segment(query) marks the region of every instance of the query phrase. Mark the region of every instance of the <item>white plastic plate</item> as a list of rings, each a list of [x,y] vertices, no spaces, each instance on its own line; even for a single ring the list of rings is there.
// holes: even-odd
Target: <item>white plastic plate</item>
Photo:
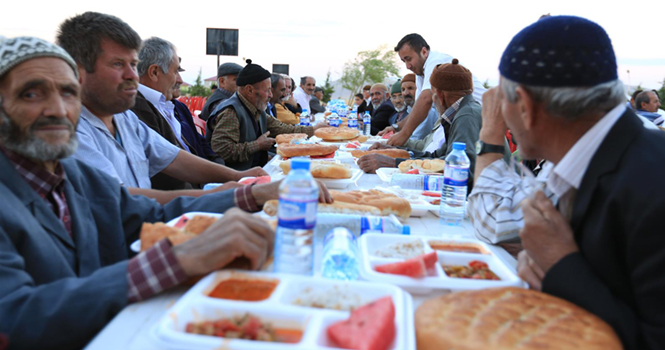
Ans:
[[[200,281],[176,302],[157,324],[151,333],[153,338],[160,346],[170,349],[240,349],[244,350],[273,349],[339,349],[332,344],[326,333],[326,328],[335,322],[347,319],[351,312],[328,309],[322,309],[297,305],[296,300],[308,291],[321,292],[342,290],[346,293],[357,295],[361,306],[385,296],[391,296],[395,307],[395,318],[396,334],[389,350],[415,350],[415,334],[413,320],[413,301],[411,296],[399,288],[389,284],[355,281],[337,281],[320,278],[282,274],[249,272],[225,270],[212,273]],[[197,322],[225,318],[248,313],[266,322],[270,322],[277,328],[303,330],[303,337],[298,344],[289,344],[224,338],[186,333],[185,328],[188,322]],[[221,281],[229,278],[262,278],[275,279],[280,282],[268,299],[255,302],[239,301],[211,298],[206,294]]]
[[[379,168],[375,171],[379,178],[383,181],[389,183],[390,183],[392,175],[396,173],[400,173],[400,170],[397,168]]]
[[[328,188],[339,189],[344,189],[350,185],[355,183],[362,177],[363,173],[360,169],[352,168],[351,170],[352,176],[348,179],[336,179],[314,178],[320,181],[325,184]],[[280,171],[272,177],[273,181],[277,181],[285,177],[284,173],[282,172],[280,167]]]
[[[455,239],[445,238],[409,236],[390,234],[375,234],[369,233],[361,236],[358,240],[359,253],[363,256],[359,274],[366,280],[393,284],[415,294],[426,294],[436,290],[470,290],[509,286],[526,287],[524,283],[517,275],[515,271],[503,263],[501,259],[494,255],[485,243],[471,239]],[[428,242],[435,241],[472,244],[478,246],[486,254],[463,253],[457,252],[437,251],[438,261],[434,269],[428,269],[426,277],[416,278],[392,274],[381,273],[374,270],[374,266],[406,260],[401,258],[388,258],[377,256],[376,251],[391,244],[411,242],[415,240],[423,240],[425,253],[433,252]],[[490,270],[496,274],[500,279],[499,281],[447,277],[441,265],[465,265],[474,260],[478,260],[487,263]]]
[[[197,215],[208,216],[219,218],[223,217],[223,214],[206,212],[188,212],[167,222],[166,225],[169,226],[175,226],[183,216],[190,219]],[[141,241],[140,239],[133,242],[130,246],[130,248],[133,252],[138,253],[141,251]]]

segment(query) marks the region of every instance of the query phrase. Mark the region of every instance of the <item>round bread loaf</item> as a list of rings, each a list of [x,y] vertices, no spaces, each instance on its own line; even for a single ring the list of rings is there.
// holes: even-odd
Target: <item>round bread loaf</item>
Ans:
[[[445,160],[439,159],[409,159],[399,164],[399,168],[402,173],[405,173],[413,169],[417,169],[421,172],[426,173],[443,173],[445,166]]]
[[[352,156],[358,158],[368,154],[373,154],[373,153],[385,155],[394,158],[404,158],[408,159],[412,156],[406,150],[400,149],[394,148],[396,149],[387,149],[371,150],[367,151],[357,150],[351,151]]]
[[[298,139],[306,140],[308,137],[308,135],[303,133],[296,133],[294,134],[281,134],[277,135],[275,139],[277,144],[289,143],[293,140],[300,140]]]
[[[362,191],[356,190],[357,191],[342,192],[334,190],[329,190],[335,201],[336,201],[373,206],[381,210],[381,214],[385,216],[393,214],[405,220],[408,219],[411,214],[412,209],[408,200],[398,197],[394,195],[377,190]]]
[[[338,141],[347,140],[355,138],[359,135],[359,130],[354,128],[342,127],[326,127],[315,130],[315,136],[319,137],[324,140],[329,141]]]
[[[610,326],[596,316],[569,302],[543,293],[516,288],[494,288],[482,290],[459,292],[449,294],[425,301],[417,309],[415,315],[415,325],[418,350],[457,349],[455,350],[533,350],[565,349],[604,350],[622,349],[622,344]]]
[[[321,156],[328,155],[335,152],[339,148],[334,145],[312,144],[282,144],[277,148],[277,152],[280,156],[288,158],[302,156]]]

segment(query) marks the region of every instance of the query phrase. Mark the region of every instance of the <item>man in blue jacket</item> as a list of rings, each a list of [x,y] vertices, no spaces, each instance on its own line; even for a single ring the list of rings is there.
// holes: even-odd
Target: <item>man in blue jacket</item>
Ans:
[[[199,197],[180,197],[163,206],[145,196],[132,196],[116,179],[69,156],[77,149],[76,129],[81,107],[77,64],[62,48],[37,38],[20,37],[0,41],[0,183],[0,331],[9,337],[9,349],[58,349],[81,348],[125,306],[150,297],[195,276],[200,276],[234,262],[255,269],[263,265],[272,249],[275,234],[267,224],[237,209],[226,210],[235,206],[248,211],[255,211],[267,200],[276,197],[278,183],[244,187]],[[167,221],[189,211],[227,212],[223,218],[196,238],[174,247],[165,239],[129,260],[128,245],[138,238],[143,222]]]

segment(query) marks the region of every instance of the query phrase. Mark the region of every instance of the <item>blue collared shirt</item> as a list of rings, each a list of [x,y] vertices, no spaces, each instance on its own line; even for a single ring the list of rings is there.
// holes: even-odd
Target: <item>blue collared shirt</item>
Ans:
[[[114,115],[114,122],[117,134],[119,133],[122,144],[117,141],[115,135],[112,135],[102,121],[82,106],[77,132],[79,146],[73,157],[101,170],[118,179],[124,186],[150,189],[151,185],[150,178],[160,172],[173,162],[180,149],[166,140],[146,125],[130,110]]]

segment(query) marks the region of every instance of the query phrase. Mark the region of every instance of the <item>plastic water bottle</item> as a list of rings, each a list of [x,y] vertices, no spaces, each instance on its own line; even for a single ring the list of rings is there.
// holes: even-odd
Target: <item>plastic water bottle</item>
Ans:
[[[351,111],[351,112],[348,118],[348,127],[351,128],[358,128],[358,121],[357,114],[355,111]]]
[[[332,229],[325,237],[322,260],[322,276],[326,278],[340,280],[357,280],[359,273],[358,251],[354,235],[348,229],[341,227]]]
[[[466,206],[467,186],[469,174],[470,161],[465,152],[466,144],[456,141],[453,145],[453,151],[445,158],[444,183],[441,199],[440,210],[440,223],[448,225],[459,225],[464,216]]]
[[[365,111],[364,113],[363,120],[363,135],[368,136],[372,135],[371,134],[371,117],[369,111]]]
[[[311,125],[310,121],[310,117],[309,112],[307,109],[303,109],[301,114],[300,115],[300,125],[303,126],[309,126]]]
[[[444,185],[444,176],[437,175],[417,174],[406,174],[396,173],[391,176],[390,186],[397,186],[403,189],[411,189],[429,191],[439,191],[443,189]]]
[[[338,227],[344,227],[353,233],[356,237],[366,233],[389,233],[410,235],[410,226],[402,224],[394,214],[386,217],[374,216],[366,216],[354,214],[344,214],[320,213],[317,217],[316,236],[321,237],[332,229]]]
[[[312,275],[313,269],[313,235],[316,222],[319,189],[309,171],[310,165],[309,159],[303,158],[292,158],[291,163],[291,170],[279,189],[278,222],[274,252],[274,272],[280,272],[307,275]]]
[[[328,118],[328,122],[331,127],[338,127],[341,125],[341,121],[337,113],[332,113]]]

